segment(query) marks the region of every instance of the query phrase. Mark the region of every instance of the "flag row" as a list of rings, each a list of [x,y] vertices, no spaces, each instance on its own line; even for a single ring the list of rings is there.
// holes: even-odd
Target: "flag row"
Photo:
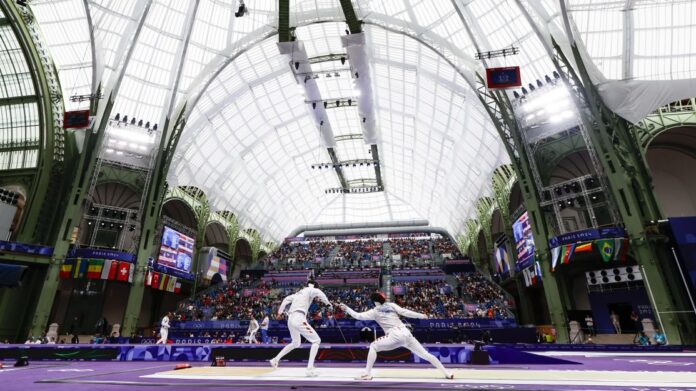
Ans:
[[[602,239],[591,242],[581,243],[573,243],[560,246],[551,249],[551,271],[555,271],[557,266],[563,264],[568,264],[572,261],[573,257],[576,253],[591,252],[596,248],[604,262],[616,261],[625,262],[628,248],[628,240],[624,238],[609,238],[607,239]]]
[[[525,282],[525,286],[528,287],[536,285],[542,283],[542,271],[540,263],[537,261],[531,266],[527,268],[522,270],[522,272]]]
[[[78,279],[82,278],[108,280],[112,280],[128,282],[132,283],[135,266],[129,262],[115,260],[95,259],[70,258],[64,260],[60,269],[60,278],[67,279],[73,278]]]
[[[181,289],[181,283],[177,277],[172,276],[162,273],[149,270],[147,274],[144,282],[145,286],[148,286],[154,289],[166,291],[168,292],[179,293]]]

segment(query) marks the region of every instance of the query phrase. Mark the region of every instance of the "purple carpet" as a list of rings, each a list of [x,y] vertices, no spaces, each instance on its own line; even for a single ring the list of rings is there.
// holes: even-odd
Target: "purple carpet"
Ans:
[[[43,361],[31,362],[29,366],[20,368],[12,367],[13,362],[4,361],[5,369],[0,370],[0,390],[12,391],[47,390],[55,391],[118,390],[130,391],[135,390],[178,389],[217,390],[221,389],[252,390],[270,389],[277,390],[313,390],[333,388],[344,390],[367,390],[371,389],[392,390],[476,389],[539,390],[558,390],[559,385],[531,384],[461,384],[448,384],[446,380],[426,383],[366,382],[348,381],[330,382],[307,381],[303,379],[302,363],[283,363],[285,367],[297,367],[298,379],[294,381],[262,381],[258,380],[236,381],[173,379],[157,379],[141,377],[173,369],[175,364],[170,362],[49,362]],[[537,365],[447,366],[451,368],[473,368],[483,371],[493,371],[503,369],[556,371],[611,371],[654,372],[657,379],[666,373],[678,378],[680,373],[696,373],[696,357],[671,354],[638,356],[613,355],[596,357],[575,356],[563,358],[577,363],[564,365]],[[631,390],[641,391],[696,390],[696,383],[691,387],[665,387],[563,386],[564,391],[596,390],[600,391]],[[379,367],[409,368],[414,367],[423,368],[428,366],[420,364],[392,364]],[[360,363],[346,364],[342,362],[341,367],[363,367]],[[246,364],[234,363],[235,366],[260,366],[253,363]],[[322,364],[321,369],[329,369],[332,365]],[[206,366],[200,363],[193,363],[193,367]]]

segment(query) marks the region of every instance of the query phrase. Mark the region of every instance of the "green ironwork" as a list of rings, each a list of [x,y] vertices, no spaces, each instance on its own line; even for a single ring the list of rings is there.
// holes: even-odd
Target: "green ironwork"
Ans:
[[[551,322],[556,330],[558,342],[569,342],[569,335],[566,323],[566,310],[561,300],[560,289],[555,277],[550,271],[550,255],[547,240],[550,236],[547,222],[541,209],[539,197],[540,191],[536,187],[530,160],[523,143],[522,137],[513,113],[511,104],[507,95],[499,92],[488,90],[481,75],[477,75],[476,91],[479,99],[485,108],[498,132],[512,162],[523,197],[524,205],[529,215],[534,237],[541,239],[535,242],[535,258],[542,266],[542,275],[545,295],[550,314]]]
[[[662,216],[652,189],[651,178],[643,158],[643,152],[635,134],[626,121],[607,108],[588,74],[577,46],[571,45],[572,54],[578,71],[568,66],[569,62],[562,50],[554,43],[556,55],[554,62],[562,78],[575,92],[572,96],[577,107],[587,108],[587,112],[580,110],[582,119],[604,169],[611,195],[614,199],[630,240],[631,252],[642,269],[650,300],[659,323],[671,344],[679,344],[683,341],[693,340],[693,322],[688,315],[678,313],[687,307],[677,272],[658,243],[652,242],[646,233],[646,225],[651,221],[658,221]]]
[[[362,32],[361,25],[361,21],[357,17],[351,0],[339,0],[347,23],[352,34],[360,33]]]
[[[692,98],[686,100],[677,102],[661,107],[653,113],[649,115],[637,124],[630,127],[636,132],[637,139],[644,155],[653,139],[661,133],[667,130],[679,127],[696,127],[696,98]]]

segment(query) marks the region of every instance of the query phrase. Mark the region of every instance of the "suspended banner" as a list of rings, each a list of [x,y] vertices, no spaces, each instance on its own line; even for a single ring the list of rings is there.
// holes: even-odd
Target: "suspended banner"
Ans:
[[[607,238],[621,238],[626,237],[626,233],[624,229],[619,227],[605,227],[607,228],[590,229],[567,233],[562,235],[555,236],[549,240],[549,247],[553,248],[563,245],[573,243],[593,241],[595,240]]]
[[[0,240],[0,251],[5,252],[11,252],[29,254],[34,254],[38,255],[51,256],[54,251],[53,247],[44,246],[27,244]]]
[[[112,250],[104,249],[80,248],[68,250],[67,258],[82,258],[105,259],[111,259],[133,263],[135,263],[136,259],[135,255],[130,253]]]

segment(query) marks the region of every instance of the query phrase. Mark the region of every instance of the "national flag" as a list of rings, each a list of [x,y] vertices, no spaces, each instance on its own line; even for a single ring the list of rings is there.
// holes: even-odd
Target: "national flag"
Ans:
[[[113,260],[104,260],[104,262],[100,276],[100,279],[104,280],[108,280],[109,275],[111,267]]]
[[[550,249],[552,250],[551,251],[551,271],[555,271],[555,269],[558,263],[561,253],[561,246]]]
[[[90,279],[100,279],[101,277],[105,261],[102,259],[91,259],[88,261],[87,278]]]
[[[621,262],[625,262],[628,248],[628,240],[627,240],[623,238],[616,238],[615,240],[614,238],[615,247],[614,260],[617,260]]]
[[[575,243],[563,246],[563,251],[562,262],[563,264],[567,264],[571,261],[576,245]]]
[[[61,267],[59,275],[61,279],[69,279],[71,276],[75,260],[73,259],[65,259],[62,264]]]
[[[116,278],[117,281],[127,281],[128,279],[131,265],[127,262],[118,262],[118,268]]]
[[[162,290],[166,290],[167,282],[168,284],[169,276],[166,274],[162,274],[160,277],[159,282],[159,286],[158,284],[157,289]]]
[[[117,277],[119,268],[119,264],[120,262],[116,260],[112,260],[108,274],[108,280],[115,280]]]
[[[133,281],[135,269],[135,264],[131,264],[129,269],[128,280],[129,283],[132,283]]]
[[[588,242],[583,244],[577,245],[573,253],[588,252],[592,251],[592,242]]]
[[[167,284],[166,289],[167,292],[174,292],[175,284],[176,286],[177,278],[175,277],[170,277]]]
[[[525,280],[525,286],[528,287],[534,285],[534,276],[533,267],[531,266],[523,270],[523,272]]]
[[[73,278],[83,278],[85,275],[87,271],[88,265],[88,261],[87,259],[77,258],[75,261],[75,265],[73,269]]]
[[[536,284],[541,283],[542,281],[542,271],[540,263],[537,260],[534,265],[534,276],[533,283]]]
[[[156,289],[158,288],[161,275],[160,273],[156,272],[151,272],[152,274],[150,285],[151,287]]]
[[[174,288],[174,293],[180,293],[181,287],[181,282],[177,281]]]
[[[601,256],[604,262],[610,262],[614,257],[615,248],[615,244],[614,239],[603,239],[596,242]]]

